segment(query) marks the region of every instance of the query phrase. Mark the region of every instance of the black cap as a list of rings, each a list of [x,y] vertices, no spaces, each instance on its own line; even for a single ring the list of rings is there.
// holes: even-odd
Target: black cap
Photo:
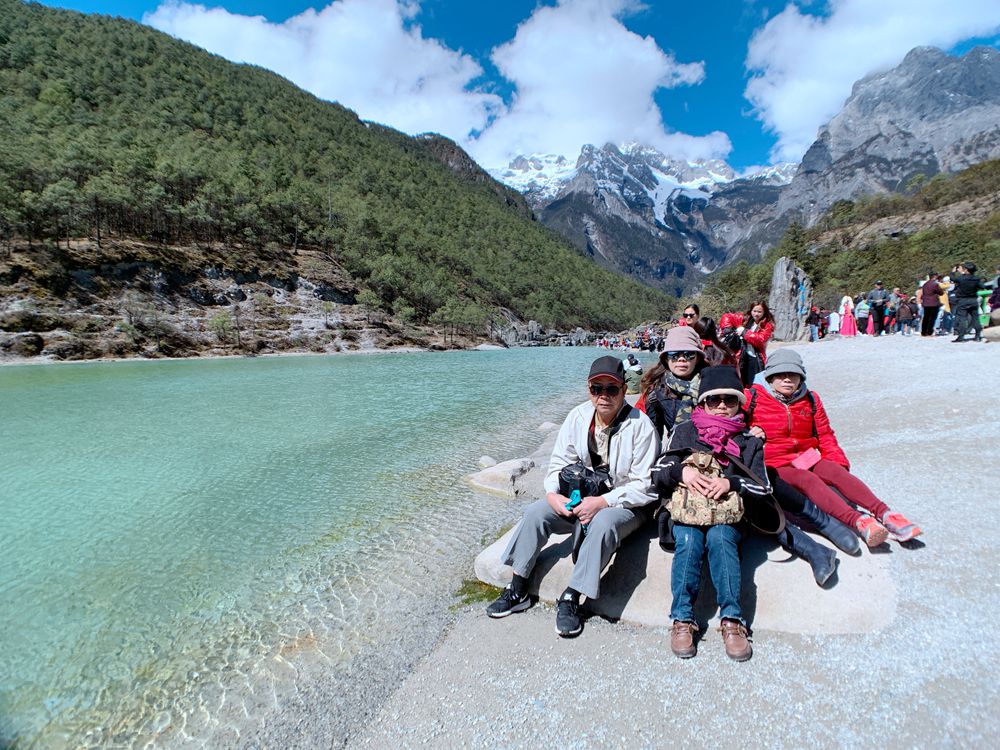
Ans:
[[[962,265],[970,274],[975,272],[977,270],[977,266],[972,262],[964,262]]]
[[[884,283],[880,280],[876,280],[874,283],[876,284],[874,285],[881,285]]]
[[[588,378],[588,381],[592,380],[597,377],[611,377],[623,383],[625,379],[624,366],[623,362],[616,357],[608,355],[596,359],[592,364]]]

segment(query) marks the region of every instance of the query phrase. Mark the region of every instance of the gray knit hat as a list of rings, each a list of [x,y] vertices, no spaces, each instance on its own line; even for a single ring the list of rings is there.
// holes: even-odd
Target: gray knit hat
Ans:
[[[765,368],[762,373],[765,380],[777,374],[784,373],[794,373],[799,375],[805,380],[806,373],[801,356],[796,351],[785,348],[781,348],[770,354],[767,360]]]

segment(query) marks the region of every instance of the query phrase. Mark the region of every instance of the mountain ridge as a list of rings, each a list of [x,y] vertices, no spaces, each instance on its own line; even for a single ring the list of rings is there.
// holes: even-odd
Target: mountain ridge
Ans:
[[[494,176],[522,188],[538,217],[604,264],[677,295],[699,287],[705,275],[743,259],[755,261],[780,240],[786,227],[795,222],[811,227],[834,202],[871,194],[901,192],[938,173],[949,173],[1000,156],[1000,50],[978,46],[962,56],[951,56],[931,46],[912,49],[895,68],[866,76],[855,83],[841,111],[819,130],[816,140],[798,165],[778,165],[750,175],[734,175],[729,179],[701,179],[651,202],[658,207],[650,217],[649,204],[633,186],[641,184],[650,164],[632,156],[643,148],[608,145],[600,149],[627,163],[603,171],[594,169],[593,146],[584,147],[574,167],[565,158],[551,174],[545,171],[559,160],[554,156],[518,157]],[[725,176],[725,169],[716,168],[714,177]]]

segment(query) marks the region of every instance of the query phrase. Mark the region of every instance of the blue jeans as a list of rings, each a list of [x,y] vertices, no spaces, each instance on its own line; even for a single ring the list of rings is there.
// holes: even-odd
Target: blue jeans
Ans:
[[[810,334],[810,342],[815,342],[819,340],[819,326],[815,324],[809,324]]]
[[[698,526],[675,524],[673,530],[676,543],[671,570],[671,585],[673,600],[670,614],[671,620],[694,621],[693,609],[700,587],[702,563],[707,545],[710,574],[717,593],[720,617],[743,621],[740,607],[741,567],[739,555],[740,531],[732,525]]]

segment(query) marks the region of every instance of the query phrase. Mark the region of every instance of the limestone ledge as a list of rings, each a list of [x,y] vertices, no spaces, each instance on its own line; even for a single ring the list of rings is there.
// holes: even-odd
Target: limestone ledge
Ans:
[[[744,542],[743,601],[745,613],[754,629],[807,634],[841,634],[873,632],[886,628],[896,616],[897,592],[888,568],[888,557],[900,549],[894,543],[852,558],[838,551],[839,567],[832,586],[822,589],[815,584],[808,564],[782,551],[770,537],[759,535]],[[648,524],[628,538],[610,562],[602,580],[602,597],[584,604],[594,615],[649,626],[669,626],[671,553],[661,549],[654,525]],[[525,504],[543,496],[542,482],[556,434],[556,426],[548,423],[539,428],[547,437],[532,456],[497,463],[467,477],[471,485],[482,492],[524,498]],[[540,554],[530,588],[543,601],[552,603],[568,584],[572,571],[570,536],[554,536]],[[502,553],[517,527],[513,528],[476,556],[474,568],[477,579],[500,588],[510,582],[512,570],[501,562]],[[705,566],[696,615],[701,623],[717,620],[714,589]],[[822,544],[826,539],[813,535]]]

